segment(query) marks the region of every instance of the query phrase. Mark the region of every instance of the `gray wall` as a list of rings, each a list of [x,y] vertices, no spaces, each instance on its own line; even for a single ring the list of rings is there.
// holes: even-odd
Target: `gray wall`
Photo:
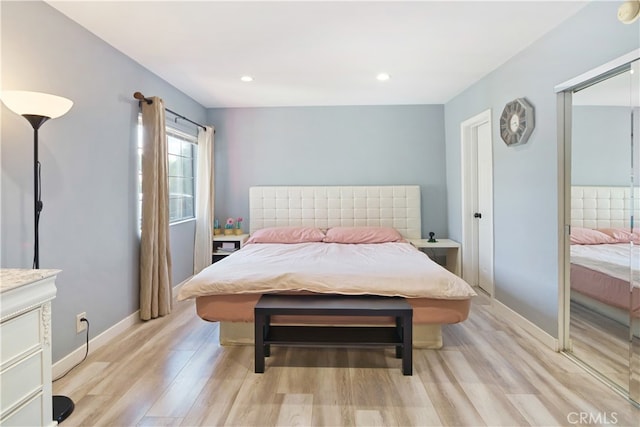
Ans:
[[[626,26],[616,21],[618,2],[592,2],[574,16],[445,105],[447,177],[449,232],[452,238],[461,240],[460,123],[488,108],[492,110],[493,130],[495,265],[495,297],[502,302],[553,336],[558,337],[558,201],[558,156],[556,106],[554,86],[639,47],[640,22]],[[498,119],[505,104],[518,97],[525,97],[535,106],[536,128],[525,146],[507,147],[499,137]]]
[[[74,106],[67,115],[44,124],[40,131],[40,155],[42,174],[44,208],[41,220],[41,268],[58,268],[63,270],[57,281],[58,293],[53,305],[53,360],[58,360],[83,344],[83,336],[75,333],[75,314],[86,311],[91,324],[92,338],[138,310],[138,260],[136,158],[136,130],[138,107],[131,94],[137,90],[164,98],[167,106],[202,123],[206,117],[206,110],[193,100],[42,2],[1,2],[2,88],[39,91],[61,95],[74,100]],[[30,268],[33,254],[33,178],[32,129],[27,121],[2,106],[1,261],[2,268]],[[192,266],[193,226],[188,223],[171,231],[175,285]]]
[[[416,184],[421,186],[423,234],[433,231],[442,237],[447,232],[445,176],[443,105],[421,105],[417,106],[372,106],[209,109],[208,122],[215,126],[215,170],[216,186],[215,214],[221,221],[230,216],[248,218],[248,187],[258,185],[371,185]]]
[[[193,275],[194,252],[195,230],[195,220],[190,220],[178,223],[170,225],[170,240],[172,263],[172,286],[176,286],[186,279]]]
[[[573,106],[572,111],[572,157],[571,176],[573,185],[630,186],[631,148],[631,138],[630,134],[631,112],[630,107],[608,106]]]

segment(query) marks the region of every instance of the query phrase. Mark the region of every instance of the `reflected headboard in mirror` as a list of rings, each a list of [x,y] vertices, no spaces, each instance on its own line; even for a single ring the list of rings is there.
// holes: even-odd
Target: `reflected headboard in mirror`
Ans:
[[[634,188],[633,209],[632,208],[631,188],[619,186],[571,186],[571,226],[596,229],[600,228],[630,228],[630,219],[634,212],[636,220],[640,220],[639,214],[640,210],[640,191],[638,187]],[[633,227],[639,227],[635,223]]]

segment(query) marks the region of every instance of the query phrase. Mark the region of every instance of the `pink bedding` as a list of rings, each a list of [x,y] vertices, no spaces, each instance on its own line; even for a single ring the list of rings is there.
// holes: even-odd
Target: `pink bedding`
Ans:
[[[182,286],[178,296],[179,300],[211,295],[248,294],[300,291],[351,295],[364,294],[452,300],[464,300],[476,295],[475,291],[463,280],[434,262],[410,244],[402,242],[371,244],[306,243],[292,244],[250,244],[221,261],[206,268]]]
[[[608,305],[626,310],[631,307],[635,317],[640,317],[640,288],[634,287],[631,293],[629,281],[631,271],[630,264],[640,262],[640,253],[637,246],[631,246],[627,243],[616,244],[571,245],[571,268],[570,272],[571,284],[571,289]],[[637,265],[633,265],[635,274],[637,274]]]
[[[597,300],[605,304],[625,310],[629,310],[630,297],[629,286],[628,282],[579,265],[571,264],[571,289],[580,293]],[[634,317],[640,317],[640,288],[634,288],[632,303]]]
[[[628,243],[617,243],[615,244],[577,245],[571,245],[570,251],[571,263],[583,266],[602,273],[624,280],[629,281],[631,267],[638,275],[638,264],[640,261],[640,246],[632,246]]]

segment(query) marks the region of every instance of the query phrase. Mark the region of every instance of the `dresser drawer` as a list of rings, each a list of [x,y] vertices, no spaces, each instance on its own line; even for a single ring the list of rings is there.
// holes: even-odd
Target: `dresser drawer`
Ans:
[[[18,408],[6,417],[0,420],[0,424],[4,427],[12,427],[39,426],[52,424],[47,422],[43,418],[43,396],[41,392],[22,406]],[[48,413],[49,417],[51,417],[51,413]]]
[[[2,397],[0,400],[0,413],[4,414],[22,402],[26,401],[29,397],[42,390],[43,382],[43,355],[41,350],[16,364],[11,366],[0,373],[0,394]]]
[[[1,326],[2,330],[0,351],[1,369],[11,364],[19,358],[40,347],[41,343],[41,309],[35,309],[10,320],[3,322]]]

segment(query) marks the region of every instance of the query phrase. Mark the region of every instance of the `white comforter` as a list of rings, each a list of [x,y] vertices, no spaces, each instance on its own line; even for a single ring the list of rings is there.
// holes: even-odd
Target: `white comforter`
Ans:
[[[260,293],[286,291],[308,291],[320,293],[359,294],[370,294],[416,298],[423,297],[439,299],[467,299],[477,294],[466,282],[432,261],[424,254],[408,243],[353,244],[318,243],[303,243],[299,244],[250,244],[200,272],[182,286],[178,296],[179,300],[214,294]]]
[[[575,245],[571,245],[570,253],[571,255],[571,263],[591,269],[628,282],[630,278],[631,267],[633,267],[634,273],[634,278],[639,276],[638,266],[640,262],[640,246],[635,245],[631,249],[629,243],[624,244]]]

